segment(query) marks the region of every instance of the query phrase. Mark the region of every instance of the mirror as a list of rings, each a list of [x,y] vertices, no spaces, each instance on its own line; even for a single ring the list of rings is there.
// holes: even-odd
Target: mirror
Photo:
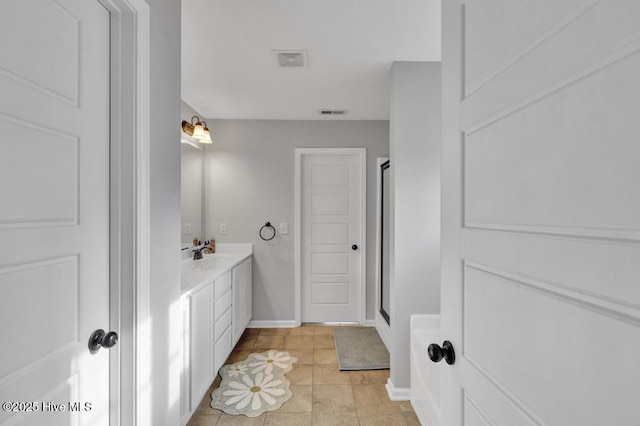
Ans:
[[[202,213],[203,201],[203,183],[204,153],[203,149],[195,144],[181,143],[181,248],[191,247],[193,243],[193,239],[197,239],[203,241],[203,217]]]

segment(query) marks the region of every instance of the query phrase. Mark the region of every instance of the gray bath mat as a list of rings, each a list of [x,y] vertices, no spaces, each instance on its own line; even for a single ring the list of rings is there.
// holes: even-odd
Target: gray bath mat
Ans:
[[[386,347],[380,338],[377,331],[374,327],[336,327],[334,330],[334,338],[339,367],[340,370],[367,370],[390,369],[389,353]]]

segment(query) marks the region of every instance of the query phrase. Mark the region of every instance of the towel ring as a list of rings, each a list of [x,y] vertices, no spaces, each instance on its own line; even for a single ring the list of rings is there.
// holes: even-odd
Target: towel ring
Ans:
[[[259,233],[260,238],[265,241],[269,241],[273,239],[276,235],[276,231],[274,227],[269,223],[271,222],[266,222],[266,224],[260,228]],[[263,235],[263,230],[264,232],[265,228],[269,229],[269,227],[272,231],[272,235],[268,238]]]

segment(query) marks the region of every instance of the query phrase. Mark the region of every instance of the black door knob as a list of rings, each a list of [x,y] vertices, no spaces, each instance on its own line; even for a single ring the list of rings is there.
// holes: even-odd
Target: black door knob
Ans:
[[[356,251],[358,248],[359,247],[355,244],[353,244],[351,248],[352,248],[352,250]]]
[[[116,332],[110,331],[103,337],[102,344],[103,347],[108,348],[115,346],[118,341],[118,336]]]
[[[92,354],[97,352],[101,347],[110,348],[116,345],[118,341],[118,336],[116,332],[111,331],[107,333],[102,329],[99,329],[94,331],[90,337],[88,345],[89,349]]]
[[[452,365],[455,363],[455,353],[452,345],[450,341],[443,341],[442,347],[434,343],[429,345],[427,350],[430,360],[434,362],[440,362],[444,358],[447,364]]]

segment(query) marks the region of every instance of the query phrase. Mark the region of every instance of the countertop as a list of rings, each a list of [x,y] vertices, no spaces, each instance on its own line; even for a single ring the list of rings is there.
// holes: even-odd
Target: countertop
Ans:
[[[202,288],[213,281],[221,277],[252,255],[252,244],[217,244],[215,254],[203,254],[203,258],[198,260],[188,259],[182,260],[181,265],[181,297],[185,298]]]

